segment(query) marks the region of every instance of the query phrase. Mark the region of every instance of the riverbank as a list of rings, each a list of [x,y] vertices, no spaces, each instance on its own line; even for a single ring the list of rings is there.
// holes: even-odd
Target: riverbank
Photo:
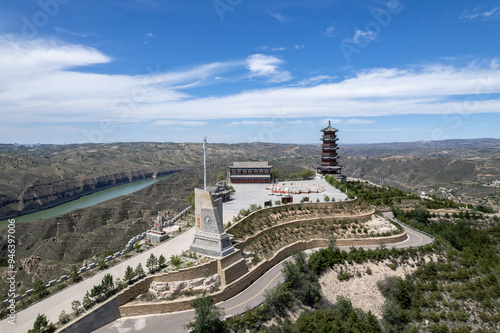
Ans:
[[[0,221],[0,228],[6,227],[9,219],[14,219],[18,222],[27,222],[36,221],[41,219],[45,219],[69,212],[76,209],[89,207],[102,202],[124,195],[130,194],[155,183],[165,178],[170,175],[182,171],[179,169],[178,169],[145,174],[145,177],[132,177],[129,182],[120,181],[102,186],[94,187],[94,189],[79,193],[72,196],[48,203],[42,208],[37,210],[33,209],[29,212],[24,211],[4,217]],[[74,189],[69,191],[75,191]]]

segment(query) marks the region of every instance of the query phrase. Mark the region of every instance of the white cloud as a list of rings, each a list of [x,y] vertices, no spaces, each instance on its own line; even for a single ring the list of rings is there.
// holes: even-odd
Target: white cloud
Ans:
[[[332,78],[320,75],[310,79],[317,81],[309,86],[276,85],[272,87],[201,97],[185,93],[194,82],[199,85],[216,84],[222,80],[215,79],[222,75],[231,76],[233,70],[249,69],[252,77],[264,78],[269,81],[284,82],[291,79],[291,74],[281,69],[284,60],[260,54],[251,56],[244,61],[232,61],[206,64],[181,71],[162,72],[158,69],[144,69],[145,74],[136,76],[92,73],[79,67],[97,65],[104,66],[113,59],[93,48],[47,40],[18,41],[11,36],[0,36],[0,117],[3,127],[8,127],[10,123],[49,123],[53,124],[108,121],[117,122],[163,122],[168,125],[175,121],[187,122],[185,126],[199,126],[211,119],[231,119],[243,125],[266,125],[258,119],[277,119],[281,121],[307,117],[339,117],[354,118],[373,117],[398,114],[447,114],[498,113],[500,109],[500,69],[496,60],[491,60],[489,64],[471,64],[459,67],[431,64],[410,68],[375,68],[359,72],[350,77],[337,79],[333,82],[324,82]],[[256,123],[243,123],[237,119],[245,119]]]
[[[102,35],[93,33],[87,32],[84,33],[71,31],[60,27],[55,27],[56,32],[58,35],[67,34],[68,34],[79,37],[85,37],[83,38],[90,37],[102,37]]]
[[[297,84],[300,85],[306,85],[317,84],[322,81],[330,81],[335,79],[339,77],[336,76],[322,75],[318,75],[313,77],[305,79],[304,79]]]
[[[209,123],[205,121],[193,121],[173,120],[158,120],[153,123],[153,125],[158,126],[182,126],[199,127],[204,126]]]
[[[284,15],[277,13],[272,12],[268,12],[269,15],[280,22],[281,23],[283,23],[287,21],[286,17]]]
[[[19,41],[10,35],[0,35],[0,73],[4,76],[18,76],[22,74],[36,75],[40,73],[46,74],[47,72],[61,70],[76,66],[85,66],[108,63],[113,59],[92,48],[79,45],[72,45],[64,44],[56,40],[27,40]]]
[[[376,122],[372,120],[362,119],[352,118],[354,119],[349,119],[345,122],[348,124],[372,124]]]
[[[278,83],[289,81],[292,77],[289,71],[281,70],[279,67],[285,62],[283,60],[273,56],[269,56],[261,54],[254,54],[247,58],[247,67],[251,72],[251,77],[263,77],[268,78],[269,82]]]
[[[319,122],[319,125],[323,125],[328,123],[331,122],[331,124],[339,124],[343,122],[343,120],[342,119],[332,118],[328,118],[326,119],[325,119]]]
[[[377,35],[374,31],[368,30],[365,31],[358,28],[355,31],[354,36],[350,39],[344,41],[357,44],[361,43],[365,43],[370,42],[376,39]]]
[[[463,11],[460,17],[458,18],[462,19],[474,21],[478,20],[481,21],[500,19],[500,5],[489,10],[482,10],[478,7],[475,8],[471,11]]]
[[[336,36],[339,34],[336,31],[334,26],[330,26],[326,28],[326,30],[322,33],[326,36],[331,38]]]
[[[313,121],[308,121],[302,120],[298,119],[300,120],[294,120],[285,122],[289,125],[298,126],[312,126],[312,125],[316,126],[317,124],[317,123]]]
[[[271,121],[256,121],[246,120],[244,121],[236,121],[229,123],[231,124],[226,125],[226,127],[229,126],[261,126],[268,127],[272,125],[274,123]]]
[[[144,45],[145,44],[149,44],[150,40],[154,38],[158,38],[157,37],[154,33],[151,32],[147,32],[149,33],[145,33],[142,37]]]
[[[296,50],[305,48],[305,45],[303,44],[298,44],[294,46],[294,50],[295,48]]]
[[[279,51],[285,51],[286,49],[287,48],[283,46],[275,47],[266,46],[262,46],[257,48],[263,51],[265,51],[269,50],[274,52]]]

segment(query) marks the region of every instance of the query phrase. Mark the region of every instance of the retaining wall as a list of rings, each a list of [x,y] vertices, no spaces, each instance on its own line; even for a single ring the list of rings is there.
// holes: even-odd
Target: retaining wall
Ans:
[[[356,215],[340,215],[336,216],[334,215],[326,217],[311,218],[292,221],[276,225],[263,230],[239,243],[235,243],[234,247],[238,249],[243,249],[249,244],[255,241],[259,237],[266,233],[273,231],[279,230],[285,228],[292,227],[296,225],[313,223],[322,220],[359,220],[368,220],[372,217],[370,216],[376,212],[373,208],[369,213],[367,213]]]
[[[154,282],[169,282],[190,280],[195,279],[201,277],[207,277],[218,273],[218,265],[217,260],[213,260],[209,262],[202,265],[197,266],[189,268],[181,269],[177,271],[170,272],[156,275],[152,276]]]
[[[268,270],[286,258],[290,256],[296,251],[302,251],[311,248],[324,247],[328,246],[329,240],[325,239],[314,239],[307,241],[298,241],[284,248],[275,254],[272,258],[261,263],[248,273],[229,284],[221,291],[211,294],[212,297],[216,303],[226,300],[238,294],[260,277]],[[191,308],[190,304],[193,297],[176,301],[160,302],[147,304],[121,305],[119,310],[121,317],[166,313],[186,310]],[[377,245],[383,242],[386,244],[396,243],[405,240],[407,236],[406,232],[400,235],[367,239],[356,239],[358,242],[354,245],[351,241],[354,239],[341,239],[337,240],[337,245],[341,246],[360,245]]]
[[[266,207],[251,213],[241,219],[233,225],[226,230],[227,233],[231,233],[231,230],[240,224],[243,224],[257,216],[261,214],[266,215],[270,210],[274,210],[275,213],[285,211],[291,208],[298,209],[299,206],[303,209],[315,209],[315,210],[332,207],[341,206],[348,206],[356,204],[359,200],[356,198],[351,200],[330,202],[322,202],[318,203],[314,202],[306,203],[298,203],[286,204],[270,207]]]

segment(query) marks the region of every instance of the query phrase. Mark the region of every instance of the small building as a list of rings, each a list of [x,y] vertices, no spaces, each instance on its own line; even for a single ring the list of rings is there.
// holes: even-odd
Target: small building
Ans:
[[[222,201],[225,202],[229,201],[230,199],[231,190],[225,185],[221,185],[215,184],[217,185],[207,186],[207,191],[209,191],[212,196],[214,200],[222,197]]]
[[[232,184],[243,183],[260,183],[265,184],[272,183],[273,179],[272,172],[271,173],[272,166],[266,161],[258,161],[256,162],[233,162],[233,165],[228,167],[229,168],[228,175],[228,183]]]

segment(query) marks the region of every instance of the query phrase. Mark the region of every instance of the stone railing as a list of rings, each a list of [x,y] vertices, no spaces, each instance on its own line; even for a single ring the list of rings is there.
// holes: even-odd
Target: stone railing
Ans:
[[[133,248],[134,244],[138,241],[142,240],[146,237],[146,233],[151,231],[154,229],[152,228],[146,231],[135,236],[130,239],[125,247],[125,252],[130,252]],[[173,218],[169,220],[165,221],[165,226],[171,226],[184,215],[193,207],[190,205]]]

